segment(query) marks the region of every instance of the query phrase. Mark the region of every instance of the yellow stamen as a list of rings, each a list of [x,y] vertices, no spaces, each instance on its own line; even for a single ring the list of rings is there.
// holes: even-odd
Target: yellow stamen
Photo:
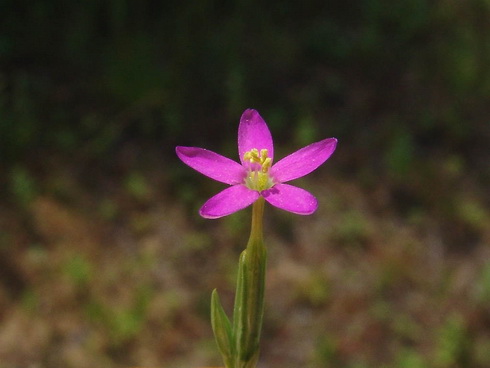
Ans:
[[[266,174],[271,166],[272,161],[271,158],[267,158],[263,161],[262,166],[262,172]]]
[[[268,155],[268,149],[263,149],[259,150],[254,148],[244,154],[244,161],[249,162],[251,164],[249,168],[248,174],[245,180],[247,187],[254,190],[262,191],[271,188],[274,184],[268,173],[272,163],[272,159]]]

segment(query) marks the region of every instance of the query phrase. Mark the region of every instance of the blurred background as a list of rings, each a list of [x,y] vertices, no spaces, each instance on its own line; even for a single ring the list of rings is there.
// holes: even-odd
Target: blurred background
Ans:
[[[490,367],[490,2],[486,0],[436,0],[266,1],[87,0],[82,2],[2,0],[0,10],[0,368],[193,367],[221,365],[209,323],[209,293],[217,286],[225,306],[231,309],[238,256],[247,241],[251,209],[217,220],[203,220],[196,212],[206,199],[224,187],[180,163],[173,152],[176,145],[202,146],[237,160],[236,137],[240,114],[247,108],[257,108],[269,125],[275,141],[277,159],[309,143],[331,136],[340,139],[336,153],[319,170],[295,183],[317,195],[321,206],[313,216],[301,217],[267,206],[265,235],[269,257],[261,368],[334,367],[348,368],[393,367]]]

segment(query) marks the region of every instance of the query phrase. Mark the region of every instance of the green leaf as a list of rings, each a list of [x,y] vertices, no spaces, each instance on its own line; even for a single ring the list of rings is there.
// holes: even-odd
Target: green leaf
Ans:
[[[211,304],[211,322],[216,341],[223,358],[226,367],[232,367],[233,353],[232,333],[231,324],[221,304],[217,290],[215,288],[212,293]]]
[[[233,333],[236,352],[235,361],[235,367],[243,368],[250,367],[254,367],[258,359],[260,333],[262,325],[265,281],[265,274],[266,252],[261,239],[251,238],[246,250],[241,254],[239,265],[236,296],[233,321]]]
[[[233,330],[234,346],[236,353],[235,359],[238,360],[241,354],[242,346],[241,342],[246,336],[247,332],[242,319],[248,315],[247,311],[246,296],[246,285],[245,281],[246,275],[245,271],[246,267],[246,249],[240,256],[237,277],[237,282],[233,315]]]

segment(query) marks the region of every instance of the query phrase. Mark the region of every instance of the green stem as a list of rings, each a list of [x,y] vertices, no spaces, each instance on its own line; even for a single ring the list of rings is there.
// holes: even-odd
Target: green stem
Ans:
[[[251,241],[259,242],[263,245],[263,216],[265,200],[260,196],[259,199],[253,204],[252,215],[251,231],[248,247]]]
[[[258,359],[260,335],[261,331],[264,307],[265,272],[266,260],[266,249],[263,243],[263,222],[264,200],[261,196],[253,205],[252,216],[251,234],[246,248],[240,257],[240,261],[233,321],[233,331],[235,351],[235,368],[254,368]]]
[[[226,368],[255,368],[259,354],[259,344],[264,308],[265,271],[266,267],[266,249],[263,243],[263,227],[262,222],[264,207],[264,200],[261,196],[253,205],[251,232],[247,246],[240,256],[237,279],[237,285],[232,323],[228,318],[221,304],[216,290],[212,292],[211,313],[211,321],[217,344],[222,355]]]

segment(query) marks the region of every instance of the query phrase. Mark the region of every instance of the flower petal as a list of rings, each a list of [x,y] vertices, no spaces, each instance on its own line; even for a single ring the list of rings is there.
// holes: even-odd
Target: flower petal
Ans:
[[[308,174],[316,169],[330,157],[336,148],[337,139],[333,138],[329,138],[324,140],[311,144],[287,156],[276,163],[270,170],[270,175],[276,182],[283,183],[303,176]]]
[[[240,121],[238,133],[238,148],[240,160],[243,164],[243,158],[244,154],[254,148],[258,149],[259,153],[261,149],[268,149],[268,157],[273,158],[273,143],[271,134],[267,125],[257,111],[252,109],[247,109],[242,115]]]
[[[242,183],[246,174],[245,169],[238,163],[230,159],[211,151],[202,148],[177,146],[176,149],[177,156],[186,164],[197,171],[213,179],[230,185]]]
[[[250,190],[244,185],[235,185],[220,192],[208,200],[201,208],[199,212],[202,217],[210,219],[216,219],[233,213],[250,205],[258,199],[260,195],[257,191]]]
[[[274,187],[262,192],[264,199],[274,206],[293,213],[303,215],[309,215],[316,211],[318,205],[318,201],[312,194],[305,190],[288,184],[276,184]]]

